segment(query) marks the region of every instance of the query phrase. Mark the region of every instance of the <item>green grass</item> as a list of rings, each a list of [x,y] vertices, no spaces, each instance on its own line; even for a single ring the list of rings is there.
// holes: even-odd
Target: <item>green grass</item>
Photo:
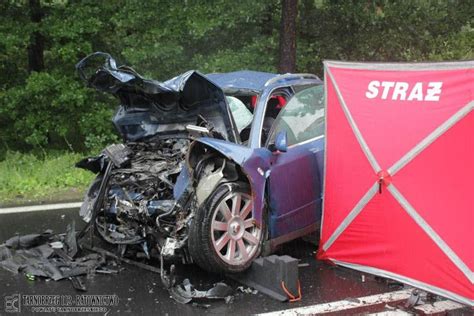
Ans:
[[[67,152],[51,152],[41,156],[10,151],[6,153],[4,160],[0,161],[0,202],[13,201],[24,198],[33,199],[50,196],[69,189],[73,189],[84,190],[89,184],[95,176],[93,173],[80,169],[74,167],[75,163],[85,156],[82,154]]]

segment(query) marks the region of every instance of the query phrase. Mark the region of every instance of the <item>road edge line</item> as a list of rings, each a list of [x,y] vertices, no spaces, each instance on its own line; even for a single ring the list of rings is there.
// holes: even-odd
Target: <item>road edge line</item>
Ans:
[[[275,316],[298,315],[303,315],[310,314],[308,315],[339,312],[364,307],[408,299],[411,295],[413,289],[407,289],[398,291],[390,292],[363,297],[360,297],[352,299],[346,299],[338,301],[324,303],[315,305],[307,306],[291,309],[275,311],[261,314],[256,314],[262,316]]]
[[[30,212],[46,211],[53,210],[68,209],[79,208],[82,204],[82,202],[73,202],[69,203],[64,203],[50,204],[40,205],[26,206],[14,207],[4,208],[0,208],[0,215],[7,214],[19,213]]]

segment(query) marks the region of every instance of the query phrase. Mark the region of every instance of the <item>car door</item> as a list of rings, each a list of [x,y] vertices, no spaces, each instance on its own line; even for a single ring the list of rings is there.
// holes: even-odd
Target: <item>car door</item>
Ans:
[[[277,134],[283,131],[287,132],[288,152],[275,152],[267,187],[270,207],[269,221],[270,237],[274,238],[289,234],[295,236],[310,226],[314,226],[321,219],[321,206],[324,154],[324,96],[323,85],[307,87],[293,96],[279,114],[274,123],[266,146],[270,148]]]

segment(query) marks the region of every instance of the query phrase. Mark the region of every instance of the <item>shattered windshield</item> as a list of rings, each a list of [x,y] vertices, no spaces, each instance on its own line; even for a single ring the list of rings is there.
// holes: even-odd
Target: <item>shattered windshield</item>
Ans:
[[[245,105],[242,101],[235,97],[230,96],[226,96],[227,102],[228,103],[239,133],[252,122],[253,116],[249,109]]]

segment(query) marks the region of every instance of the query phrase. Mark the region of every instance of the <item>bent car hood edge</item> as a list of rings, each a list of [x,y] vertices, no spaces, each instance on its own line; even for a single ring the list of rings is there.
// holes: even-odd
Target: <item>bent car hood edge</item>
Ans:
[[[188,71],[165,82],[161,82],[144,78],[131,68],[124,66],[117,67],[115,61],[109,54],[98,52],[90,55],[81,60],[76,66],[78,73],[88,86],[104,92],[111,93],[122,102],[114,117],[114,123],[124,139],[134,141],[159,134],[166,134],[187,133],[185,127],[189,124],[194,125],[198,123],[198,117],[202,116],[223,139],[236,143],[240,142],[234,121],[221,88],[216,85],[205,76],[194,70]],[[93,62],[98,59],[102,62],[98,64]]]

